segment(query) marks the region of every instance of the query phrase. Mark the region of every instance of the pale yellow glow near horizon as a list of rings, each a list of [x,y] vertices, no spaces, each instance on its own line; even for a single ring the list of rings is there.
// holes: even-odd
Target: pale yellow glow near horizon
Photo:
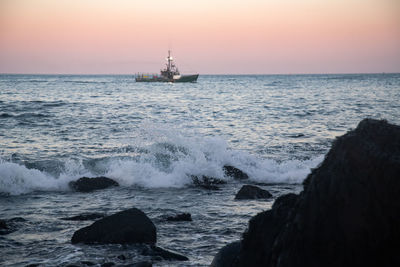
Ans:
[[[0,73],[133,73],[139,71],[157,71],[162,65],[167,50],[171,48],[181,68],[202,73],[316,73],[349,72],[400,72],[400,0],[336,0],[328,1],[306,0],[251,0],[247,1],[209,0],[132,1],[126,0],[58,0],[0,0]]]

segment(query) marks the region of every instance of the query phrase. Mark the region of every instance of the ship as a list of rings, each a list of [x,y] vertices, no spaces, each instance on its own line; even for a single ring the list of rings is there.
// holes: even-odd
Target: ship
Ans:
[[[178,69],[174,63],[171,55],[171,51],[169,49],[168,53],[168,57],[165,59],[167,60],[166,67],[160,71],[160,74],[137,74],[135,78],[136,82],[170,82],[174,83],[179,82],[196,82],[198,78],[199,74],[185,75],[181,75]]]

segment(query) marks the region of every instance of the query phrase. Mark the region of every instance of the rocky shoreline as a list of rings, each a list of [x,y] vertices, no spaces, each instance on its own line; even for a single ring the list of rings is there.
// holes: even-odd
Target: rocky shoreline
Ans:
[[[400,234],[400,127],[381,120],[364,119],[355,129],[336,139],[322,163],[308,175],[304,182],[304,190],[299,194],[289,194],[279,197],[273,205],[272,209],[258,214],[250,220],[248,228],[240,242],[229,245],[221,250],[214,259],[212,266],[309,266],[400,266],[399,242]]]
[[[381,120],[364,119],[355,129],[336,139],[322,163],[310,173],[303,183],[305,189],[299,194],[287,194],[277,198],[271,209],[258,214],[249,221],[248,228],[238,240],[222,248],[216,255],[210,266],[217,267],[238,266],[400,266],[400,258],[398,254],[400,233],[400,127]],[[94,221],[93,223],[76,231],[71,238],[71,243],[88,245],[99,244],[137,244],[140,255],[149,256],[149,261],[138,262],[135,266],[152,266],[153,263],[161,261],[177,262],[191,260],[185,256],[157,246],[157,227],[144,212],[133,207],[110,215],[93,212],[59,219],[71,221]],[[226,176],[244,184],[234,197],[235,201],[268,199],[272,197],[270,192],[254,185],[246,184],[249,176],[234,166],[227,165],[222,169]],[[119,186],[118,182],[106,177],[89,178],[83,177],[69,184],[72,190],[85,193]],[[227,182],[217,178],[205,176],[192,176],[193,186],[203,190],[219,190]],[[18,229],[19,225],[25,221],[21,218],[0,220],[0,235],[6,235]],[[172,215],[165,215],[164,222],[179,222],[183,226],[192,220],[191,214],[184,212]],[[125,256],[120,254],[119,259],[123,260]],[[110,261],[109,266],[115,264]]]

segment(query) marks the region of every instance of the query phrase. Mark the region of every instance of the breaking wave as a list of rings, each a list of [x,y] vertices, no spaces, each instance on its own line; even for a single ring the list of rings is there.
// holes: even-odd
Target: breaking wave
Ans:
[[[133,149],[131,153],[127,152],[127,155],[109,156],[105,158],[64,160],[56,159],[43,162],[13,162],[9,160],[0,160],[0,193],[15,195],[23,194],[35,191],[63,191],[68,190],[68,183],[84,176],[90,177],[105,176],[116,180],[123,186],[139,186],[147,188],[170,187],[184,187],[192,183],[190,175],[204,175],[223,179],[229,182],[232,178],[224,176],[223,165],[232,165],[247,173],[251,181],[267,183],[284,183],[297,184],[302,182],[311,169],[322,161],[322,156],[309,160],[289,160],[280,162],[270,159],[261,158],[244,151],[230,149],[225,141],[218,138],[197,138],[191,139],[174,136],[170,136],[163,140]]]

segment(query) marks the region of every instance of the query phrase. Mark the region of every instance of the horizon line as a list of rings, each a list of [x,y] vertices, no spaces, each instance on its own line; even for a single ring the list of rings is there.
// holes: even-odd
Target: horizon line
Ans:
[[[251,76],[284,75],[348,75],[371,74],[400,74],[400,70],[399,72],[344,72],[342,73],[338,72],[316,73],[212,73],[214,74],[206,73],[198,73],[199,75],[212,76],[241,76],[245,75],[248,76],[253,75]],[[119,76],[117,75],[124,76],[129,75],[136,76],[137,72],[133,73],[0,73],[0,75],[52,75],[57,76],[66,75],[75,75],[90,76],[88,75],[97,76]],[[151,72],[147,74],[152,74]],[[186,74],[190,75],[191,73]]]

